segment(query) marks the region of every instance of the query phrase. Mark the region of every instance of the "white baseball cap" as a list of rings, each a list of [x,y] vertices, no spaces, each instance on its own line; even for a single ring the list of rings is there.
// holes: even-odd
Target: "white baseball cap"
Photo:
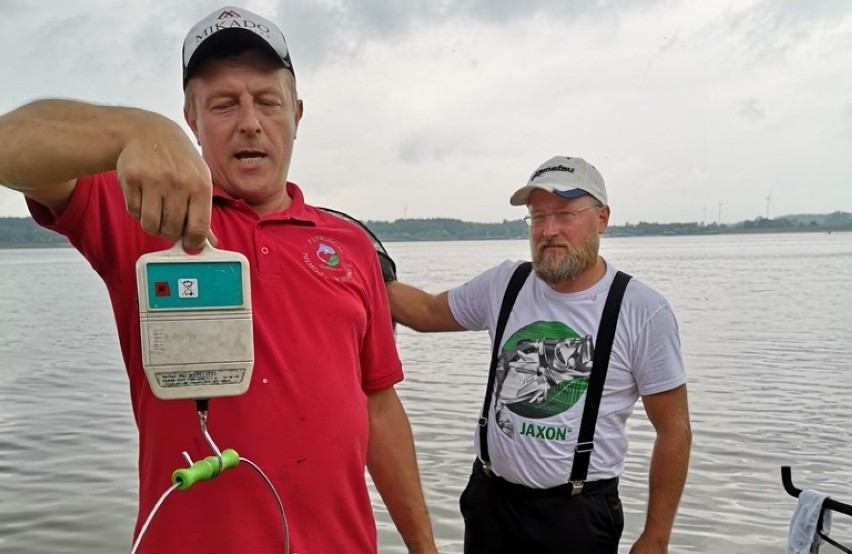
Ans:
[[[200,21],[189,30],[183,45],[183,87],[202,62],[212,51],[232,51],[236,54],[248,48],[258,48],[270,54],[292,73],[293,68],[285,38],[281,30],[272,22],[243,8],[227,6],[215,11]]]
[[[556,156],[541,164],[531,176],[525,186],[517,190],[510,198],[510,204],[520,206],[529,204],[529,200],[532,190],[541,189],[563,198],[570,199],[577,198],[586,194],[590,195],[605,205],[607,204],[607,195],[603,178],[596,168],[581,158],[561,156]]]

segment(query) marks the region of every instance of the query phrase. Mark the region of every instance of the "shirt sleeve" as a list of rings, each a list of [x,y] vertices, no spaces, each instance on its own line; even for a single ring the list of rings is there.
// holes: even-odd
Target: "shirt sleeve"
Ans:
[[[633,353],[634,375],[640,395],[648,395],[662,392],[676,388],[686,382],[684,365],[682,360],[681,347],[677,324],[673,311],[668,303],[664,304],[652,314],[638,334]]]
[[[495,325],[501,303],[510,278],[515,269],[521,262],[504,261],[500,264],[480,274],[464,284],[450,290],[448,294],[449,305],[452,313],[457,322],[467,330],[476,331],[486,330]]]

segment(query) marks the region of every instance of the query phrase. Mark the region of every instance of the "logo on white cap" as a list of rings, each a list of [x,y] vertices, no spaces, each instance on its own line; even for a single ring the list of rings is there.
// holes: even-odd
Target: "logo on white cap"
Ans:
[[[572,173],[575,171],[575,167],[567,167],[563,165],[559,165],[554,167],[549,167],[540,169],[533,173],[530,179],[530,182],[534,181],[538,177],[545,173],[553,171],[566,171]]]

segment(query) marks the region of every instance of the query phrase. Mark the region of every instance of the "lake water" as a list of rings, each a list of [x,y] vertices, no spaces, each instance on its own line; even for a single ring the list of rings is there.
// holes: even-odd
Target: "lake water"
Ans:
[[[852,262],[852,233],[603,238],[601,251],[609,261],[666,294],[678,317],[687,371],[694,440],[690,471],[669,551],[764,554],[785,552],[788,525],[796,501],[781,488],[780,465],[791,465],[796,486],[821,490],[852,504]],[[73,249],[0,250],[0,553],[110,553],[128,551],[136,506],[136,441],[125,380],[105,289],[87,263]],[[407,377],[398,389],[412,420],[424,487],[441,553],[462,553],[462,524],[456,503],[472,462],[472,435],[484,388],[489,347],[486,333],[423,335],[401,328],[397,338]],[[526,241],[394,243],[386,245],[399,267],[400,279],[438,293],[501,261],[529,257]],[[622,550],[625,554],[643,526],[652,430],[639,406],[629,424],[630,449],[621,487],[626,522]],[[380,502],[375,501],[381,553],[405,553]],[[832,537],[852,544],[852,518],[835,514]]]

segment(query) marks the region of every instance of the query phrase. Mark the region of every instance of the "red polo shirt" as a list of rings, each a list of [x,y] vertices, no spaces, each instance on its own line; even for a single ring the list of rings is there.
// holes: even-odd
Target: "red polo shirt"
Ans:
[[[272,481],[282,498],[289,526],[292,552],[300,554],[375,553],[376,531],[364,475],[369,430],[365,392],[387,388],[402,380],[401,364],[395,347],[386,295],[374,249],[365,233],[353,224],[306,205],[299,187],[286,183],[292,206],[282,212],[259,218],[246,203],[214,190],[212,228],[222,249],[242,252],[250,262],[255,358],[251,387],[244,396],[211,399],[208,429],[220,449],[231,448],[260,466]],[[114,172],[80,178],[70,203],[60,216],[31,201],[28,206],[37,223],[65,235],[107,284],[129,380],[132,405],[139,432],[139,516],[136,533],[162,493],[170,486],[171,472],[186,465],[180,453],[185,450],[196,460],[212,454],[200,431],[194,402],[187,400],[159,400],[152,395],[142,368],[135,263],[141,254],[171,247],[167,241],[146,235],[128,213]],[[244,464],[214,479],[171,494],[157,513],[143,539],[139,552],[282,552],[283,527],[274,499],[258,475]],[[340,263],[328,264],[331,250]]]

